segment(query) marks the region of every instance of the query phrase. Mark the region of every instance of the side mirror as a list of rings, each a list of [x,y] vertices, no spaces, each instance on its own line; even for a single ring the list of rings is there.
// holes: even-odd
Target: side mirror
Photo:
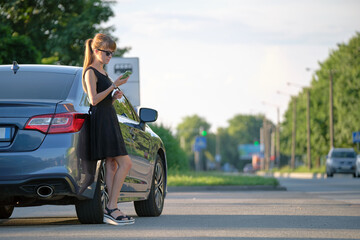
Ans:
[[[140,121],[140,125],[143,130],[144,128],[144,123],[149,122],[154,122],[156,121],[158,116],[158,112],[156,110],[148,108],[141,108],[139,112]]]

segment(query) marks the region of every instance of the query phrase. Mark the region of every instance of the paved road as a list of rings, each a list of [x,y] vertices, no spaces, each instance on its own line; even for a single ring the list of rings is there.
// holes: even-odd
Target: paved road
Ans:
[[[0,239],[142,239],[202,239],[311,239],[360,239],[360,179],[336,177],[331,179],[306,180],[280,179],[281,184],[287,187],[288,191],[220,191],[186,192],[169,192],[163,215],[156,218],[136,218],[136,224],[129,226],[114,226],[102,224],[96,225],[81,225],[77,220],[73,206],[49,206],[26,208],[17,208],[10,220],[0,220]],[[119,204],[119,207],[131,215],[136,216],[131,203]]]

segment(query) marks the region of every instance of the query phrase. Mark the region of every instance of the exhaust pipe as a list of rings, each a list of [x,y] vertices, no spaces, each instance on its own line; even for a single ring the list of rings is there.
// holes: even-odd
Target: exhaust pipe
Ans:
[[[51,186],[47,185],[43,185],[38,187],[36,192],[38,195],[39,196],[43,198],[47,198],[52,196],[54,192],[53,188]]]

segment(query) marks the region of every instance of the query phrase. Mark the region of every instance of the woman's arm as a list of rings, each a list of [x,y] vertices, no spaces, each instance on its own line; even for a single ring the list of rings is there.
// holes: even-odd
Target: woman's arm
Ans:
[[[97,79],[93,70],[91,69],[89,69],[85,74],[85,80],[87,88],[87,94],[88,94],[91,105],[95,106],[100,102],[109,94],[114,90],[114,86],[112,84],[110,87],[103,91],[99,93],[97,93],[96,88]]]

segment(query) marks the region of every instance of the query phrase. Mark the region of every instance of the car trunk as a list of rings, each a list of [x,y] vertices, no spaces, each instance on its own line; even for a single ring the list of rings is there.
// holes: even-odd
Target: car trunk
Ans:
[[[41,144],[47,134],[34,130],[25,130],[24,128],[30,118],[39,115],[50,114],[54,114],[58,100],[38,101],[32,101],[0,100],[0,152],[12,152],[31,151],[37,149]]]

